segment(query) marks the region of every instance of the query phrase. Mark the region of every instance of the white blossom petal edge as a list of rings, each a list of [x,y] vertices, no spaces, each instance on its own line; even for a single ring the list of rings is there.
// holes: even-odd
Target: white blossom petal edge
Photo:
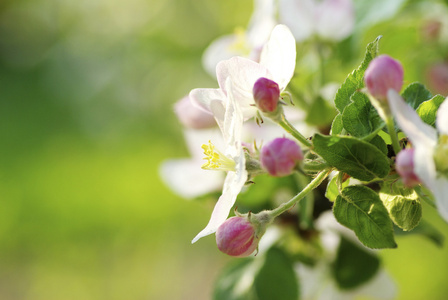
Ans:
[[[224,184],[223,191],[215,206],[208,224],[191,242],[194,243],[201,238],[215,232],[218,228],[227,218],[231,209],[235,202],[237,197],[245,183],[247,179],[248,174],[245,168],[245,157],[241,142],[242,128],[244,120],[242,112],[239,106],[236,102],[232,92],[232,83],[229,78],[226,82],[227,98],[225,110],[224,114],[216,112],[215,116],[217,119],[226,142],[226,151],[225,155],[231,158],[235,161],[235,171],[228,171]],[[220,107],[218,105],[216,109]]]
[[[436,166],[434,160],[434,152],[437,145],[437,131],[432,127],[422,121],[418,115],[403,99],[396,91],[390,89],[388,92],[388,101],[392,112],[399,126],[406,134],[411,141],[415,149],[414,156],[414,171],[423,182],[432,192],[436,200],[436,204],[440,215],[448,222],[448,198],[445,196],[448,195],[448,178],[437,173]],[[437,116],[437,120],[436,124],[440,132],[444,133],[447,128],[440,123],[448,119],[448,101],[445,100],[440,107]]]

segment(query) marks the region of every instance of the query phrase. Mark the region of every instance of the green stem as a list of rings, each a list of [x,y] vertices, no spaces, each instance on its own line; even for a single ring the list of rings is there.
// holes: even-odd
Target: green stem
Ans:
[[[332,169],[327,169],[318,174],[303,190],[287,202],[282,204],[274,210],[268,211],[269,216],[273,219],[274,218],[280,215],[294,206],[310,192],[319,186],[322,182],[329,174],[331,170]]]
[[[393,119],[389,113],[386,118],[386,123],[392,143],[393,148],[396,155],[401,151],[401,148],[399,142],[397,133],[396,133]]]
[[[285,118],[284,113],[283,115],[282,113],[281,118],[278,122],[279,125],[294,137],[304,145],[310,148],[312,145],[302,134],[295,129],[289,121]]]

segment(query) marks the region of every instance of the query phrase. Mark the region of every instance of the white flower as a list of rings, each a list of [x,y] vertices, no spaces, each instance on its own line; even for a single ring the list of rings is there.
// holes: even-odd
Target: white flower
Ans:
[[[203,65],[206,71],[213,76],[216,75],[215,71],[218,63],[223,60],[229,59],[234,56],[246,57],[255,61],[259,61],[260,53],[263,46],[267,41],[272,30],[276,24],[275,15],[276,11],[275,9],[274,0],[254,0],[254,11],[250,20],[247,30],[241,29],[236,29],[234,33],[220,37],[213,41],[205,51],[203,57]]]
[[[252,90],[255,83],[259,78],[264,77],[274,81],[279,85],[280,91],[284,90],[294,74],[296,55],[295,41],[289,29],[283,25],[277,25],[273,30],[269,40],[264,47],[261,54],[260,63],[241,57],[234,57],[228,60],[222,61],[217,65],[216,70],[219,89],[195,89],[190,92],[190,96],[193,102],[207,111],[213,112],[212,106],[219,102],[225,102],[227,98],[227,92],[225,84],[227,78],[231,78],[235,99],[242,112],[245,119],[249,119],[255,115],[256,111]]]
[[[199,146],[203,141],[211,138],[218,147],[224,147],[221,134],[217,127],[212,129],[207,129],[197,130],[189,129],[184,131],[185,140],[192,157],[186,158],[168,159],[161,164],[160,171],[161,178],[170,189],[181,197],[188,199],[192,199],[221,189],[223,185],[224,175],[218,172],[211,172],[201,169],[203,162],[203,155]]]
[[[224,182],[223,191],[215,206],[208,224],[192,241],[192,243],[203,237],[215,232],[218,228],[227,218],[230,211],[247,179],[248,174],[245,167],[245,157],[241,141],[243,121],[243,114],[233,95],[232,81],[229,78],[225,84],[227,92],[227,101],[223,102],[212,102],[210,107],[215,117],[222,132],[225,143],[225,153],[215,153],[212,146],[204,146],[208,151],[208,161],[212,163],[210,168],[217,170],[227,170],[227,175]],[[221,160],[225,162],[223,168],[220,168]],[[228,163],[229,160],[233,161],[233,165]]]
[[[342,40],[347,37],[353,32],[355,20],[353,2],[350,0],[326,0],[320,1],[312,0],[280,0],[279,7],[280,22],[283,23],[289,27],[297,41],[302,41],[308,39],[314,34],[325,40],[338,41]]]
[[[438,135],[435,129],[422,121],[418,115],[401,97],[395,90],[389,90],[388,95],[388,101],[392,112],[398,124],[411,141],[415,150],[414,155],[414,172],[431,191],[434,196],[438,210],[441,216],[448,222],[448,179],[445,174],[438,173],[434,159],[435,151],[438,146],[448,146],[438,144]],[[437,113],[436,126],[441,136],[448,136],[448,101],[444,100]]]

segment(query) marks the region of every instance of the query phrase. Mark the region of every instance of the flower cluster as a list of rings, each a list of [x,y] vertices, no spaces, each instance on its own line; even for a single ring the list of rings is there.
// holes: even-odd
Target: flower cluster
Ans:
[[[216,40],[207,50],[204,57],[206,69],[213,68],[218,88],[196,88],[175,105],[175,111],[181,123],[188,128],[192,159],[166,162],[162,168],[162,175],[179,194],[192,198],[213,192],[222,187],[208,223],[193,239],[192,243],[215,232],[218,249],[227,255],[241,257],[260,255],[265,266],[242,267],[240,271],[256,285],[257,279],[272,259],[277,263],[285,262],[284,275],[290,272],[305,284],[303,292],[305,298],[318,289],[340,295],[352,295],[357,291],[369,293],[366,287],[381,284],[389,287],[385,293],[372,293],[374,297],[393,298],[395,291],[386,274],[380,271],[380,262],[371,249],[396,248],[394,225],[399,230],[410,232],[419,225],[422,218],[422,200],[437,208],[440,215],[448,222],[448,142],[448,102],[440,95],[433,96],[421,83],[412,83],[403,89],[405,73],[400,61],[387,55],[378,55],[379,37],[367,45],[364,59],[354,71],[349,73],[338,89],[326,97],[325,66],[328,56],[321,51],[330,43],[336,43],[352,34],[354,23],[354,10],[351,0],[260,0],[255,2],[255,11],[247,30]],[[301,85],[296,63],[305,58],[296,56],[296,45],[305,41],[316,44],[321,70],[308,76],[313,78],[309,89]],[[339,228],[335,230],[320,225],[323,215]],[[329,284],[316,285],[308,279],[325,278]],[[228,218],[235,205],[245,214],[235,209],[235,216]],[[247,293],[258,293],[247,286]],[[186,171],[194,165],[196,170]],[[298,259],[289,262],[290,256]]]

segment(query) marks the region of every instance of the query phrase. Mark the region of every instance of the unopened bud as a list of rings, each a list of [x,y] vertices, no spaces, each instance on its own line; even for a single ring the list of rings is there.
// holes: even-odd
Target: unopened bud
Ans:
[[[216,126],[216,122],[212,114],[208,113],[197,107],[193,104],[188,95],[177,102],[174,107],[175,112],[178,118],[182,125],[188,128],[199,129],[203,129],[212,127]]]
[[[396,171],[401,177],[405,186],[412,187],[416,185],[421,183],[421,181],[415,173],[414,170],[414,148],[408,148],[400,151],[396,158]]]
[[[242,257],[248,256],[256,250],[258,245],[259,239],[256,235],[256,231],[255,227],[246,216],[236,216],[228,219],[220,226],[216,232],[216,242],[220,251],[231,256]]]
[[[278,177],[286,176],[292,174],[298,162],[302,161],[304,156],[300,147],[297,143],[287,138],[277,138],[272,141],[266,144],[261,150],[260,157],[261,163],[263,168],[267,170],[270,175]]]
[[[263,112],[274,112],[277,108],[280,96],[280,91],[279,87],[277,83],[264,77],[260,77],[255,83],[253,89],[253,94],[255,102],[259,110]]]
[[[381,55],[371,61],[368,67],[365,72],[364,77],[365,83],[368,90],[370,94],[378,100],[383,101],[387,99],[387,93],[389,89],[394,89],[396,92],[400,92],[403,84],[403,70],[402,66],[400,62],[386,55]]]

